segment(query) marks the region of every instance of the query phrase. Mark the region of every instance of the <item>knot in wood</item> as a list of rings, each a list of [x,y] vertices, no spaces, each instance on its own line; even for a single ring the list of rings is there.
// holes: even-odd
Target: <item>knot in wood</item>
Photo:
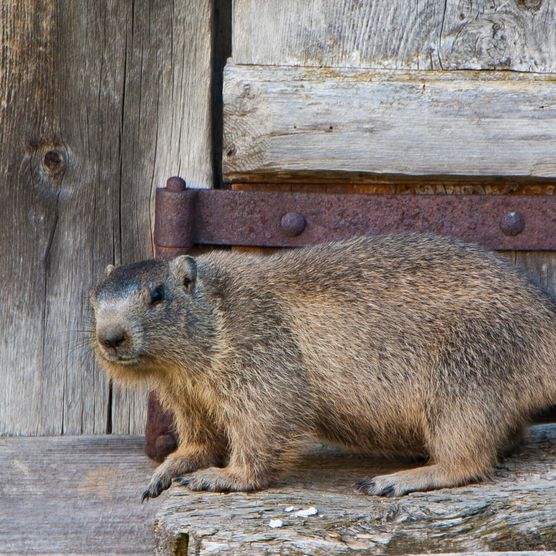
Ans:
[[[536,11],[540,9],[543,3],[543,0],[516,0],[517,5],[526,9],[528,9]]]
[[[68,164],[68,153],[66,148],[62,145],[50,144],[44,144],[35,149],[34,157],[38,165],[38,170],[42,179],[45,179],[50,182],[60,182],[66,171]]]
[[[58,151],[50,150],[45,153],[44,159],[44,163],[47,168],[51,171],[57,171],[63,163],[63,158]]]

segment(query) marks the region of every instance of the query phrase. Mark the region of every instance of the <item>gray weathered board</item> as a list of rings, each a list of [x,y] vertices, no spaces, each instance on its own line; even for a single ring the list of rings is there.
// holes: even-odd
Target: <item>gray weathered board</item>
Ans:
[[[226,99],[224,167],[226,178],[236,181],[262,181],[276,176],[296,180],[315,171],[323,178],[330,178],[330,171],[339,171],[338,178],[351,180],[358,170],[376,175],[396,171],[408,174],[458,174],[478,176],[513,176],[554,177],[556,143],[554,134],[556,61],[556,0],[439,0],[371,2],[348,0],[235,0],[233,8],[233,60],[225,77]]]
[[[22,438],[0,438],[0,554],[152,554],[154,550],[153,533],[154,515],[160,504],[159,499],[141,505],[141,494],[155,466],[143,453],[143,437],[114,436],[98,436]]]
[[[556,75],[520,74],[505,72],[430,72],[236,65],[230,61],[225,70],[224,104],[224,174],[229,179],[241,180],[242,176],[260,174],[353,172],[375,174],[493,176],[556,177]]]
[[[235,0],[233,16],[233,57],[239,64],[351,67],[428,70],[483,69],[503,69],[528,72],[556,72],[556,0],[400,0],[378,1],[337,0]]]
[[[392,555],[447,552],[556,550],[556,424],[531,427],[529,441],[517,454],[499,465],[493,479],[484,483],[393,498],[366,497],[352,492],[352,485],[355,480],[409,466],[372,460],[358,455],[348,455],[325,449],[308,452],[295,468],[274,487],[263,492],[226,494],[192,493],[184,487],[174,486],[157,515],[155,530],[159,554],[249,554],[388,554]],[[305,509],[315,506],[319,515],[301,518],[286,510],[289,506]],[[283,527],[270,528],[270,519],[282,519]]]
[[[211,103],[212,2],[208,0],[88,2],[81,0],[2,0],[0,7],[3,51],[0,60],[0,285],[0,434],[33,434],[142,432],[146,407],[144,393],[112,391],[85,344],[88,321],[87,293],[109,263],[126,263],[152,255],[152,216],[154,189],[172,174],[183,174],[196,187],[212,186]]]
[[[196,187],[212,186],[219,140],[219,122],[215,121],[219,79],[215,54],[227,40],[214,17],[224,20],[230,8],[227,0],[175,0],[124,0],[120,2],[71,0],[6,0],[0,3],[3,51],[0,59],[0,246],[2,295],[0,299],[0,434],[136,432],[142,430],[145,410],[143,394],[112,389],[84,347],[87,320],[87,293],[108,262],[127,262],[151,255],[153,190],[171,174],[182,174]],[[394,69],[493,69],[543,73],[555,72],[556,0],[424,0],[417,2],[364,2],[348,0],[235,0],[234,5],[234,57],[243,64],[316,65]],[[549,290],[556,293],[556,254],[515,254],[531,274]]]

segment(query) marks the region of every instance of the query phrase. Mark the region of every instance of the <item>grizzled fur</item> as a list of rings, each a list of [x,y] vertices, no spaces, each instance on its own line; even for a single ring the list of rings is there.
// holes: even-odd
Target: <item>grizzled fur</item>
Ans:
[[[193,490],[228,491],[261,489],[269,485],[307,436],[364,450],[429,458],[426,466],[360,481],[356,488],[370,495],[401,495],[409,492],[464,484],[488,476],[500,455],[517,441],[531,414],[556,400],[556,306],[505,260],[478,247],[445,238],[423,235],[402,235],[355,239],[259,257],[217,251],[194,259],[184,256],[170,261],[148,261],[114,269],[93,293],[98,357],[112,378],[125,382],[142,382],[156,388],[164,405],[175,412],[181,445],[156,471],[144,497],[157,496],[178,475]],[[103,346],[99,339],[115,330],[124,338],[116,348]],[[163,300],[151,292],[163,285]]]

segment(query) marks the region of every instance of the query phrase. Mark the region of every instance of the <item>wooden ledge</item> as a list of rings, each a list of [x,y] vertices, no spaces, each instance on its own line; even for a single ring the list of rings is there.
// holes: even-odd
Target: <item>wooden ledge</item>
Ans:
[[[531,426],[528,441],[520,451],[500,464],[493,480],[485,483],[424,493],[415,493],[399,498],[386,499],[357,495],[352,490],[353,481],[409,466],[368,459],[359,455],[347,455],[322,447],[309,450],[297,466],[273,488],[259,493],[195,494],[182,487],[174,486],[158,512],[155,524],[155,534],[159,554],[312,554],[316,555],[357,553],[370,554],[402,554],[471,552],[544,551],[556,549],[556,424]],[[284,510],[289,507],[305,509],[315,506],[319,515],[302,518]],[[283,521],[282,527],[271,529],[269,522],[278,519]]]
[[[155,467],[143,453],[144,437],[122,435],[50,437],[0,437],[0,554],[115,554],[152,555],[155,548],[152,533],[152,525],[156,511],[162,501],[155,500],[148,504],[141,504],[141,494]]]

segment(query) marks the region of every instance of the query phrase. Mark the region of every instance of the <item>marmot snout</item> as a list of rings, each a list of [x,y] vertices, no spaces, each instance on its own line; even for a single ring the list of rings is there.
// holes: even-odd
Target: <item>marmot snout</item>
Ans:
[[[110,375],[121,381],[143,382],[157,389],[162,403],[174,412],[181,445],[156,471],[144,497],[157,496],[178,475],[194,490],[229,491],[266,488],[284,467],[295,446],[310,436],[367,451],[427,456],[427,466],[363,480],[356,487],[365,494],[390,495],[457,485],[483,478],[491,472],[498,456],[516,441],[532,413],[556,401],[556,311],[554,303],[505,260],[478,247],[445,238],[417,234],[366,238],[305,248],[261,258],[219,251],[196,258],[181,256],[171,261],[153,260],[113,269],[92,295],[96,335],[95,352]]]

